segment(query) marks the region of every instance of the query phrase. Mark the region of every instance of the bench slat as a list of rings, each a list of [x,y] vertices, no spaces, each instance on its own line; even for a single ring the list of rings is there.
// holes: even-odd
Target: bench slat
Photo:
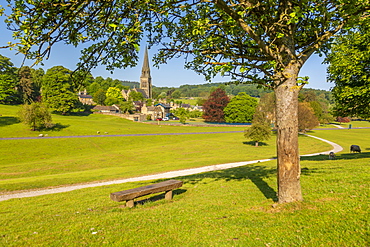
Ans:
[[[178,188],[182,186],[183,182],[178,180],[168,180],[166,181],[150,185],[132,189],[127,190],[113,193],[110,194],[110,198],[113,200],[118,202],[123,201],[131,200],[145,195],[157,193],[165,191],[169,191]]]

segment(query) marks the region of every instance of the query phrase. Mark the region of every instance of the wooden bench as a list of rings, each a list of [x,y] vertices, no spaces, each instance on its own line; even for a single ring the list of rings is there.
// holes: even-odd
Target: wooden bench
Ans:
[[[110,198],[115,201],[119,202],[124,201],[126,201],[126,206],[132,208],[134,205],[134,199],[143,196],[156,193],[162,192],[166,192],[165,195],[165,199],[167,200],[171,200],[173,196],[172,190],[181,187],[183,183],[182,181],[171,179],[173,180],[169,180],[162,182],[158,183],[137,188],[121,191],[113,193],[110,194]]]

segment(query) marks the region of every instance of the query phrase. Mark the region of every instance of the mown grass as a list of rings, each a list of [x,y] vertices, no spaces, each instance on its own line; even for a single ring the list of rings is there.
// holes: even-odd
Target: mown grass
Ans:
[[[324,160],[320,157],[311,157],[302,161],[302,184],[305,202],[276,205],[276,181],[275,162],[269,162],[232,169],[176,178],[184,181],[184,186],[175,191],[174,199],[170,202],[160,199],[162,195],[152,196],[150,201],[141,201],[132,209],[121,207],[123,203],[118,203],[109,199],[109,193],[148,184],[150,182],[141,182],[84,189],[61,194],[47,195],[33,198],[15,199],[1,202],[2,213],[0,233],[3,246],[178,246],[369,246],[369,167],[370,155],[360,154],[351,156],[338,156],[338,160]]]
[[[258,147],[254,147],[254,143],[247,142],[242,133],[232,133],[230,134],[176,135],[166,136],[111,137],[74,138],[23,140],[4,140],[0,142],[0,148],[6,151],[6,155],[0,157],[0,192],[13,191],[96,181],[131,177],[168,171],[233,162],[270,158],[275,157],[275,137]],[[314,153],[321,150],[330,150],[330,145],[312,138],[301,136],[301,154]]]
[[[270,158],[275,156],[275,137],[256,148],[253,143],[246,140],[242,133],[216,134],[170,135],[161,136],[113,137],[67,138],[55,139],[41,138],[25,140],[0,140],[0,150],[6,150],[6,155],[0,156],[0,193],[18,190],[25,190],[55,186],[132,177],[168,171],[233,162]],[[209,130],[222,131],[235,129],[231,127],[182,127],[172,126],[160,128],[159,126],[136,123],[115,117],[100,115],[91,115],[82,120],[80,116],[59,116],[63,122],[69,123],[71,130],[71,135],[81,135],[93,123],[99,127],[109,123],[109,129],[118,129],[125,125],[128,133],[158,133],[158,129],[162,130],[172,130],[167,133],[209,132]],[[329,145],[315,139],[302,136],[301,154],[305,154],[330,149]],[[15,135],[13,127],[3,126],[13,131],[9,135]],[[61,134],[66,135],[67,130],[63,129]],[[236,130],[243,130],[241,127]]]
[[[94,135],[98,136],[107,134],[111,135],[130,134],[161,133],[181,133],[205,131],[205,132],[224,131],[242,131],[242,127],[208,127],[200,129],[196,128],[190,128],[186,125],[182,126],[172,126],[161,122],[160,122],[158,126],[156,121],[152,121],[152,124],[144,123],[133,123],[132,121],[114,116],[110,116],[98,114],[86,114],[61,116],[61,115],[52,114],[53,122],[56,126],[52,129],[48,129],[39,131],[30,131],[29,127],[18,121],[17,114],[20,108],[19,106],[0,105],[0,138],[9,137],[36,137],[41,133],[50,136],[65,136],[88,135]],[[100,134],[97,133],[99,130]]]
[[[172,201],[165,201],[162,194],[145,197],[132,209],[122,207],[123,203],[118,203],[109,199],[109,193],[161,181],[150,181],[98,187],[30,198],[14,199],[0,202],[0,246],[187,246],[369,246],[370,232],[369,217],[370,193],[370,158],[369,129],[355,130],[316,130],[309,133],[332,141],[344,146],[345,150],[337,155],[337,160],[328,160],[326,155],[301,158],[302,174],[301,178],[304,202],[276,205],[276,161],[255,164],[237,168],[175,178],[184,181],[184,186],[177,190]],[[257,148],[245,140],[242,133],[222,134],[130,137],[104,137],[65,139],[0,140],[1,150],[6,150],[7,155],[0,156],[0,187],[5,191],[34,188],[134,176],[184,168],[275,156],[274,139]],[[328,145],[310,137],[300,137],[301,154],[329,150]],[[361,145],[362,154],[349,154],[350,144]],[[134,129],[141,124],[130,123]],[[75,133],[82,133],[77,127]]]

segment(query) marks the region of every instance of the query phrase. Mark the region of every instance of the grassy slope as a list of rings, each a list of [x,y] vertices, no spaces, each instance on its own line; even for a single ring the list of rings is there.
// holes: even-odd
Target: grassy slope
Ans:
[[[179,135],[161,136],[119,137],[70,138],[56,139],[41,138],[29,140],[0,140],[0,148],[6,151],[6,155],[0,157],[0,192],[31,189],[120,178],[124,178],[174,170],[233,162],[275,157],[275,142],[274,138],[266,142],[264,146],[256,148],[243,137],[243,133],[233,133],[231,134]],[[65,125],[69,126],[56,133],[48,133],[52,135],[80,135],[89,134],[88,130],[92,128],[103,130],[103,125],[112,134],[126,133],[163,133],[237,130],[241,131],[244,128],[222,127],[197,127],[161,126],[136,123],[115,117],[99,115],[91,115],[86,117],[72,116],[53,116]],[[301,154],[309,153],[330,149],[329,145],[318,140],[302,136]],[[24,132],[29,135],[37,135],[21,124],[13,124],[0,127],[9,136],[14,136]],[[14,107],[10,107],[13,111],[13,117],[16,111]]]
[[[184,186],[175,192],[174,200],[170,203],[163,200],[144,202],[133,209],[121,208],[122,204],[109,200],[109,193],[148,184],[150,182],[139,182],[85,189],[66,193],[19,199],[0,202],[1,213],[0,246],[134,246],[339,246],[368,246],[369,242],[370,168],[369,138],[370,130],[339,130],[327,131],[322,130],[309,133],[328,139],[344,146],[345,150],[337,156],[337,160],[328,160],[326,156],[302,157],[302,184],[305,201],[271,207],[276,197],[276,162],[269,162],[232,169],[178,178],[184,181]],[[119,173],[121,163],[132,163],[130,174],[159,171],[166,166],[178,165],[184,167],[195,162],[199,165],[220,160],[233,160],[233,156],[248,159],[251,155],[269,157],[274,154],[274,140],[267,142],[267,146],[256,148],[245,144],[241,134],[228,135],[208,135],[174,136],[175,141],[165,139],[169,137],[121,138],[100,138],[51,140],[1,141],[2,149],[12,150],[12,154],[1,158],[1,173],[16,171],[15,179],[33,179],[35,184],[49,175],[55,180],[60,177],[76,174],[76,181],[84,181],[84,171],[86,176],[96,175],[98,179],[103,179],[98,171],[113,169],[109,174]],[[302,153],[316,151],[320,142],[310,142],[311,138],[302,137],[301,142]],[[127,157],[127,153],[139,152],[139,145],[146,145],[155,151],[147,155],[144,160],[134,155]],[[348,154],[350,144],[359,144],[363,150],[363,154]],[[150,157],[157,160],[159,166],[147,167],[156,160],[147,161]],[[175,156],[168,161],[168,155]],[[214,154],[207,155],[215,148]],[[80,162],[87,159],[86,165]],[[24,183],[30,186],[33,182]]]
[[[148,184],[148,182],[107,186],[80,190],[66,193],[29,198],[17,199],[1,202],[2,213],[1,243],[5,246],[65,246],[100,246],[105,244],[109,246],[289,246],[368,246],[369,234],[369,166],[370,158],[368,153],[339,156],[337,160],[325,160],[320,157],[311,157],[302,161],[302,184],[305,201],[271,207],[274,202],[276,190],[275,162],[270,162],[238,168],[178,178],[184,181],[184,186],[175,193],[174,199],[171,203],[161,200],[143,203],[132,209],[121,208],[122,203],[111,201],[107,195],[112,192]]]

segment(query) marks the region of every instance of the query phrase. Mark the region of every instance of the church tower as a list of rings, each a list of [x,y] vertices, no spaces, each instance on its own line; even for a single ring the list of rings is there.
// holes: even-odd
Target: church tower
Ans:
[[[142,69],[142,73],[140,79],[140,89],[142,89],[145,93],[147,98],[152,98],[152,79],[150,73],[149,61],[148,56],[148,50],[146,46],[145,52],[143,65]]]

